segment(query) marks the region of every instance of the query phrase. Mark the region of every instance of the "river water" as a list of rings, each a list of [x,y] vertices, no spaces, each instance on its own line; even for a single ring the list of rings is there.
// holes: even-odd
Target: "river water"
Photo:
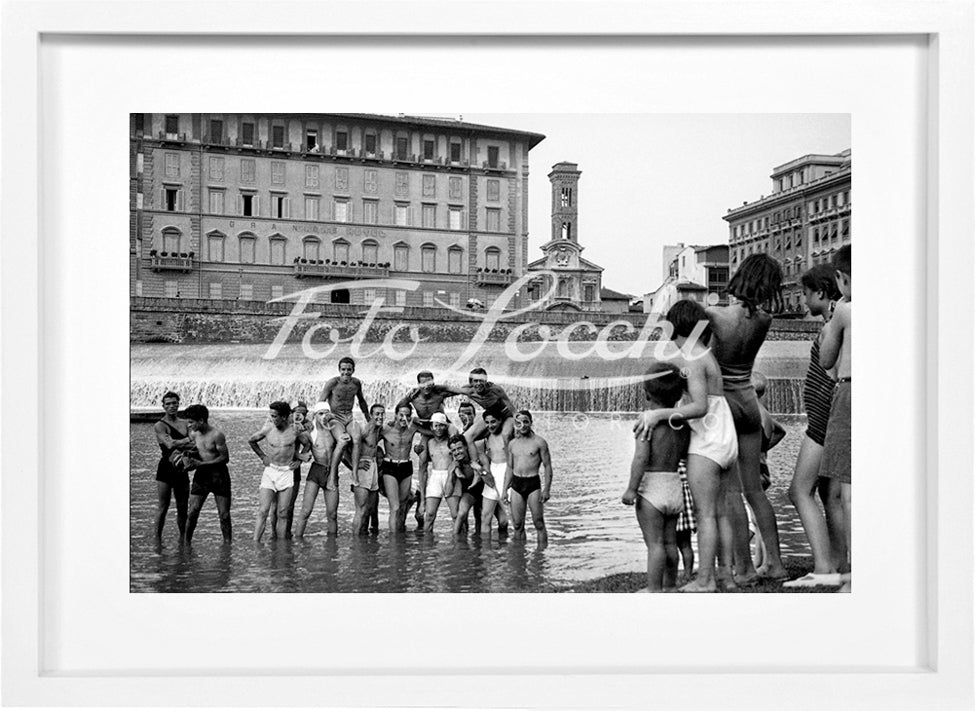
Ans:
[[[550,442],[554,471],[552,496],[545,513],[550,541],[546,548],[539,547],[529,523],[528,541],[453,539],[445,503],[432,534],[418,534],[411,515],[407,533],[392,535],[386,530],[386,500],[380,499],[380,533],[361,537],[351,535],[353,508],[346,469],[340,476],[339,535],[327,536],[324,530],[324,501],[320,497],[303,541],[280,541],[267,538],[258,545],[251,543],[261,466],[245,440],[264,423],[264,410],[214,410],[210,422],[226,433],[231,454],[233,545],[223,546],[212,497],[205,503],[191,549],[178,546],[174,505],[170,508],[162,549],[156,548],[152,533],[156,495],[154,476],[159,454],[150,423],[131,423],[130,529],[131,587],[132,592],[547,592],[610,574],[645,570],[646,551],[632,508],[620,504],[632,453],[631,415],[536,412],[536,431]],[[774,480],[768,494],[777,513],[784,556],[808,557],[808,550],[799,520],[786,494],[804,428],[803,417],[782,417],[789,434],[768,456]]]

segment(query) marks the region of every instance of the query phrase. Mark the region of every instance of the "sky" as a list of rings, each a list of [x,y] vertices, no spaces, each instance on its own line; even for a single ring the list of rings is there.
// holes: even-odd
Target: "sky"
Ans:
[[[547,137],[529,153],[529,261],[542,257],[540,246],[550,239],[550,185],[547,176],[555,162],[576,162],[581,172],[578,199],[579,220],[578,233],[585,258],[603,267],[603,286],[621,292],[640,296],[659,287],[663,279],[662,247],[667,244],[728,244],[727,223],[721,218],[729,209],[772,193],[771,169],[806,154],[834,154],[851,147],[850,115],[846,114],[462,114],[464,121],[541,133]]]

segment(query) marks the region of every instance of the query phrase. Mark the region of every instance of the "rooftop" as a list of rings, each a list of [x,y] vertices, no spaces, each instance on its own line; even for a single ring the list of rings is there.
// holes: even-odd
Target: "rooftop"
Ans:
[[[529,148],[533,148],[545,138],[543,134],[515,129],[471,123],[457,119],[437,117],[414,116],[403,114],[398,115],[370,114],[327,114],[334,116],[341,116],[363,120],[379,120],[413,126],[435,126],[460,130],[483,131],[521,136],[527,138],[529,142]]]

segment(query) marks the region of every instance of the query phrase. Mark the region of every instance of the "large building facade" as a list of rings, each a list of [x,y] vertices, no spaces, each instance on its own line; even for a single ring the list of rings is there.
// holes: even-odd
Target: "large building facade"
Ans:
[[[527,266],[529,151],[545,137],[540,134],[444,119],[360,114],[132,114],[130,118],[130,243],[132,296],[268,301],[314,286],[381,278],[416,280],[420,289],[353,288],[331,291],[319,300],[368,304],[381,297],[390,305],[432,307],[442,303],[461,307],[472,298],[489,305]]]
[[[774,168],[772,175],[772,194],[730,210],[723,218],[729,225],[730,264],[732,273],[748,255],[759,252],[767,253],[782,264],[784,273],[783,294],[786,311],[803,312],[802,290],[799,278],[804,271],[817,264],[829,262],[838,247],[851,243],[851,153],[849,149],[834,155],[806,155]]]

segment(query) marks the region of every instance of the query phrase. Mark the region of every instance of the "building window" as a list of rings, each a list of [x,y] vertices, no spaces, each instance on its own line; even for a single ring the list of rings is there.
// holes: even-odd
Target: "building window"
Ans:
[[[183,209],[182,200],[182,188],[168,186],[163,188],[163,199],[164,209],[171,212],[180,211]]]
[[[460,199],[462,196],[462,185],[461,178],[457,177],[451,177],[449,180],[449,197],[452,199]]]
[[[302,255],[304,259],[316,262],[320,259],[320,242],[317,238],[309,237],[303,240],[302,248],[303,247]]]
[[[449,296],[449,302],[451,306],[456,308],[460,306],[460,294],[457,292],[451,292]]]
[[[403,136],[398,136],[395,140],[395,159],[406,161],[408,157],[408,146],[409,142],[407,137]]]
[[[165,176],[168,178],[179,178],[180,174],[180,158],[178,153],[165,153]]]
[[[253,284],[245,284],[241,283],[240,286],[240,300],[253,300]]]
[[[171,228],[163,230],[162,235],[162,251],[175,256],[181,251],[181,233],[175,229]]]
[[[284,148],[284,126],[277,125],[272,127],[272,148]]]
[[[561,298],[569,298],[569,285],[567,279],[560,279],[558,285],[558,296]]]
[[[209,160],[209,176],[211,180],[220,182],[224,181],[225,162],[223,157],[211,156]]]
[[[377,297],[377,293],[376,289],[372,288],[368,288],[363,290],[363,300],[365,305],[371,305],[376,301]]]
[[[493,168],[497,168],[499,164],[499,148],[495,146],[489,146],[487,150],[488,152],[488,167]]]
[[[586,284],[584,288],[584,301],[589,302],[595,302],[595,286],[592,284]]]
[[[223,121],[219,119],[210,119],[210,143],[223,143]]]
[[[362,203],[363,207],[363,222],[366,224],[378,224],[378,206],[379,204],[377,200],[364,199]]]
[[[210,282],[209,285],[209,298],[215,300],[222,299],[222,283],[218,282]]]
[[[561,230],[561,238],[564,240],[570,240],[572,237],[572,227],[571,223],[567,222],[563,222]]]
[[[422,204],[422,227],[427,228],[436,228],[436,204]]]
[[[434,292],[427,291],[423,293],[423,306],[429,308],[434,307]]]
[[[337,167],[335,171],[335,188],[337,191],[348,192],[349,176],[349,169],[346,167]]]
[[[281,218],[290,218],[290,200],[286,195],[278,194],[271,194],[272,213],[272,217]]]
[[[240,237],[240,262],[247,264],[254,264],[256,260],[255,255],[256,239],[252,236]]]
[[[367,133],[365,136],[365,152],[367,156],[374,157],[377,152],[377,137],[375,133]]]
[[[253,159],[241,159],[241,182],[248,183],[255,183],[256,167],[256,161]]]
[[[165,294],[166,298],[178,298],[179,294],[178,289],[178,283],[175,281],[165,281]]]
[[[305,147],[308,152],[318,152],[320,148],[318,141],[318,133],[317,129],[306,129]]]
[[[462,230],[462,209],[458,207],[449,207],[449,229],[454,230]]]
[[[377,170],[364,170],[364,192],[371,194],[376,194],[378,191],[378,185]]]
[[[395,194],[398,196],[405,196],[409,194],[409,174],[405,172],[401,171],[395,174]]]
[[[394,209],[394,221],[396,226],[409,226],[409,205],[406,203],[396,203]]]
[[[337,131],[336,136],[335,143],[336,151],[344,152],[348,150],[348,133],[345,131]]]
[[[165,133],[167,139],[175,140],[178,139],[179,127],[179,117],[176,115],[167,115],[165,118]]]
[[[136,173],[141,176],[144,171],[144,154],[140,152],[136,156]]]
[[[254,146],[254,138],[255,130],[254,123],[250,122],[242,122],[241,139],[241,143],[245,146]]]
[[[448,250],[448,271],[452,274],[458,274],[462,273],[462,267],[463,251],[461,248],[453,247]]]
[[[211,189],[209,192],[209,210],[211,214],[220,215],[224,214],[225,206],[225,192],[222,190],[215,190]]]
[[[453,163],[461,163],[461,151],[462,153],[461,143],[458,141],[452,141],[450,145],[450,161]]]
[[[487,270],[496,271],[500,268],[500,249],[493,247],[488,247],[485,252],[485,267]]]
[[[340,264],[347,264],[349,260],[349,243],[343,240],[338,240],[333,243],[333,261]]]
[[[424,197],[436,197],[436,175],[423,175],[422,182],[422,193]]]
[[[370,241],[368,242],[364,242],[362,246],[362,261],[363,261],[370,265],[375,265],[378,261],[378,243]]]
[[[241,209],[240,211],[242,216],[258,216],[258,196],[253,193],[241,193],[240,199],[241,201]]]
[[[500,232],[500,217],[501,213],[500,209],[492,208],[486,208],[486,229],[490,232]]]
[[[285,167],[286,165],[284,161],[271,161],[271,184],[283,185],[285,182]]]
[[[489,179],[485,182],[487,183],[487,200],[489,201],[496,202],[500,200],[500,181],[496,179]]]
[[[283,285],[271,285],[271,299],[278,299],[283,297]]]
[[[423,144],[423,156],[424,160],[428,161],[432,161],[435,156],[435,142],[431,139],[424,139]]]
[[[397,245],[394,249],[394,269],[397,271],[409,271],[409,248],[404,245]]]
[[[338,199],[336,198],[333,203],[334,221],[339,222],[349,222],[349,201],[346,199]]]
[[[270,264],[281,266],[285,264],[286,252],[286,240],[281,238],[272,238],[270,241]]]
[[[305,220],[319,220],[320,199],[316,196],[305,196],[304,200],[305,208]]]
[[[135,297],[143,297],[143,284],[142,280],[136,280],[135,287]]]
[[[436,271],[436,248],[432,245],[424,245],[421,249],[421,268],[423,272],[431,273]]]
[[[405,290],[397,290],[395,293],[395,305],[401,307],[406,305],[406,301],[407,293]]]
[[[224,236],[215,234],[209,236],[207,241],[208,247],[208,259],[212,262],[224,262]]]
[[[320,184],[319,173],[319,165],[305,165],[305,187],[318,188]]]

